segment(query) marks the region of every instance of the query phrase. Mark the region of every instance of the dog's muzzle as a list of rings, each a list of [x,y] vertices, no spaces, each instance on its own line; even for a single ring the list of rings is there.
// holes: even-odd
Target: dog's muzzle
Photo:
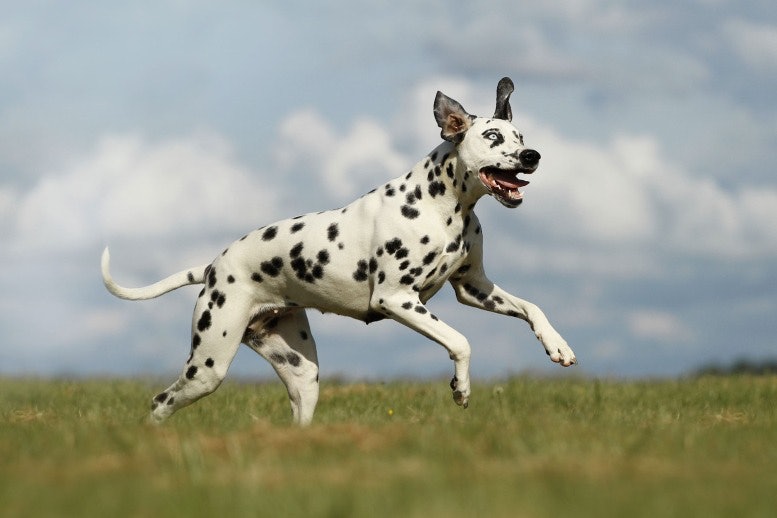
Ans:
[[[519,189],[529,184],[529,181],[523,180],[517,177],[518,174],[531,174],[537,169],[539,161],[541,157],[537,151],[530,149],[525,149],[518,156],[521,162],[521,166],[511,169],[506,169],[494,167],[485,167],[479,171],[479,176],[481,181],[495,198],[508,208],[514,208],[521,204],[523,200],[523,194]]]

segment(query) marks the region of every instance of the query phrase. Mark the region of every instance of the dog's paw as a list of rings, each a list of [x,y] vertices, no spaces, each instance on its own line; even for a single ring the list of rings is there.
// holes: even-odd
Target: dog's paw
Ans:
[[[450,382],[450,386],[453,392],[453,398],[455,403],[463,408],[467,408],[470,394],[469,384],[467,382],[466,386],[460,382],[455,375]]]
[[[557,333],[553,333],[549,336],[544,336],[540,338],[547,354],[553,362],[561,365],[567,367],[578,363],[577,359],[573,351],[568,345],[566,341]]]

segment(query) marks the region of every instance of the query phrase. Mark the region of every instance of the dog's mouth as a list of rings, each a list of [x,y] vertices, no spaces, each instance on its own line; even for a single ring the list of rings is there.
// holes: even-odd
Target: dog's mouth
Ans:
[[[480,180],[497,200],[504,205],[510,208],[516,207],[522,203],[523,199],[523,193],[518,189],[524,187],[530,183],[529,181],[518,179],[517,175],[521,173],[531,174],[534,169],[526,169],[520,168],[507,170],[494,167],[485,167],[479,171]]]

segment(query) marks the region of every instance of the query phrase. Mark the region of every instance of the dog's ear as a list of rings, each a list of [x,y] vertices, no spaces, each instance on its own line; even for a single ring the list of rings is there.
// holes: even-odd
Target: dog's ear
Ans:
[[[465,111],[461,104],[438,91],[434,103],[434,115],[437,123],[441,130],[441,137],[445,140],[455,143],[459,143],[464,137],[464,135],[471,125],[473,117]]]
[[[499,82],[497,88],[496,105],[496,109],[494,114],[494,118],[510,121],[512,120],[512,114],[509,102],[509,98],[514,89],[514,85],[512,81],[509,77],[504,77]]]

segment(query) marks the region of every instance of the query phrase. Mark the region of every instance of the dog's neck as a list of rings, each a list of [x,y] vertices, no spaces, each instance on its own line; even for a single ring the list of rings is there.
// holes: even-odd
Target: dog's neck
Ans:
[[[469,171],[460,161],[455,145],[449,142],[443,142],[438,146],[423,159],[417,163],[406,177],[409,181],[414,181],[421,186],[423,195],[426,200],[433,199],[435,204],[439,205],[441,214],[458,215],[462,216],[468,214],[474,207],[476,202],[485,192],[476,172]]]

